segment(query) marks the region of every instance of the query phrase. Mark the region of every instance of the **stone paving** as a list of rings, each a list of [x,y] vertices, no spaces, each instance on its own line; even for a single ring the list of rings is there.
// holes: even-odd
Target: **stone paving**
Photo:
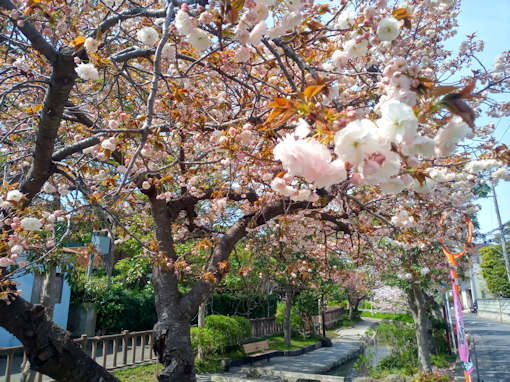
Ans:
[[[201,375],[197,378],[199,382],[215,381],[249,381],[246,374],[250,369],[255,370],[255,374],[267,375],[266,379],[259,379],[257,380],[278,381],[277,376],[269,377],[273,374],[280,374],[280,372],[288,372],[312,374],[321,374],[357,356],[362,350],[363,345],[361,338],[366,335],[368,330],[377,326],[377,320],[364,319],[351,328],[344,328],[337,330],[338,337],[332,340],[334,346],[330,347],[320,348],[311,352],[299,356],[287,357],[277,357],[271,358],[269,362],[265,361],[254,362],[252,366],[233,367],[228,373],[217,374],[213,375]]]

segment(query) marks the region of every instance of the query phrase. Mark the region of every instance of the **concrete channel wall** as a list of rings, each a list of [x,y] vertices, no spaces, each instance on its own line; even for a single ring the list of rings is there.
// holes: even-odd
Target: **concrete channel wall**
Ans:
[[[510,299],[477,299],[478,307],[478,316],[484,318],[492,320],[501,322],[510,323]]]

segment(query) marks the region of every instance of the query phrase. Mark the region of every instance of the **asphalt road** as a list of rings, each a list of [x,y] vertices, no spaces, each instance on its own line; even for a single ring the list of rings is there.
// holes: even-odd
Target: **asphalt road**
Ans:
[[[506,324],[480,319],[474,314],[468,314],[464,313],[464,320],[466,332],[471,336],[470,349],[472,361],[479,367],[472,375],[473,382],[510,382],[510,324]]]

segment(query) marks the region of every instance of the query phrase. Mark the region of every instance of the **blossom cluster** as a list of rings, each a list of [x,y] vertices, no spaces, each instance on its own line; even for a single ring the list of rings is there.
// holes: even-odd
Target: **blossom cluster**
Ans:
[[[402,159],[395,147],[408,155],[407,163],[417,163],[421,160],[451,154],[455,149],[457,144],[469,134],[469,127],[458,117],[454,118],[432,138],[418,134],[418,121],[412,108],[406,104],[397,100],[388,100],[378,107],[382,116],[375,121],[368,119],[358,119],[350,122],[334,135],[334,151],[337,159],[333,159],[329,147],[307,136],[311,128],[302,126],[307,123],[303,121],[295,128],[295,133],[288,134],[276,145],[273,151],[275,159],[280,160],[288,175],[301,177],[318,188],[328,188],[347,179],[354,185],[368,184],[381,186],[384,191],[394,193],[414,184],[408,176],[401,176]],[[290,191],[286,190],[281,180],[274,180],[273,189],[290,196]]]

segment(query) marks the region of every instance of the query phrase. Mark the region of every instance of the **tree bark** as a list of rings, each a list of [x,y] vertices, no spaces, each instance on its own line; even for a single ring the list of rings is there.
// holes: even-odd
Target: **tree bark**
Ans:
[[[188,317],[180,318],[177,312],[168,309],[167,313],[160,314],[158,321],[154,327],[154,349],[158,357],[159,362],[165,367],[158,377],[158,382],[172,382],[176,381],[183,382],[195,382],[194,356],[191,348],[190,331],[190,326]]]
[[[431,324],[428,316],[428,312],[426,306],[424,294],[419,284],[413,283],[410,289],[406,290],[407,298],[415,324],[418,350],[418,360],[420,369],[427,372],[431,371],[430,355],[432,350],[432,333]]]
[[[324,309],[323,298],[319,298],[318,301],[318,305],[319,325],[319,333],[323,336],[325,336],[325,318]]]
[[[31,304],[19,296],[11,296],[9,306],[4,301],[0,301],[0,315],[3,327],[18,338],[27,349],[28,359],[33,369],[59,381],[88,382],[120,382],[81,350],[72,340],[69,333],[48,319],[43,306]]]
[[[291,291],[287,290],[285,294],[285,301],[284,318],[283,322],[284,338],[284,343],[288,346],[292,345],[291,344],[292,329],[291,326],[291,312],[293,296]]]
[[[348,298],[347,303],[348,301],[348,314],[349,320],[351,320],[352,322],[353,312],[353,307],[351,302]]]
[[[207,301],[205,301],[200,304],[198,312],[198,328],[203,328],[205,325],[205,320],[207,304]],[[204,349],[200,346],[198,346],[198,359],[202,361],[205,357],[204,356]]]

